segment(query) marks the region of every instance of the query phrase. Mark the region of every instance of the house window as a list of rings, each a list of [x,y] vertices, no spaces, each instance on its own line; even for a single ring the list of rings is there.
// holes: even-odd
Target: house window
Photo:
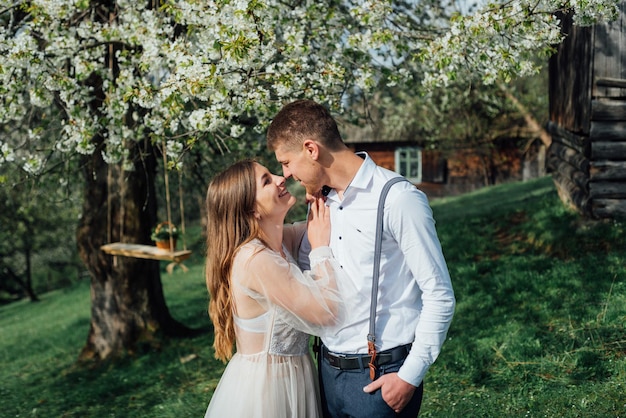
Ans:
[[[413,183],[422,183],[422,151],[420,147],[402,147],[395,150],[395,171],[405,177]]]

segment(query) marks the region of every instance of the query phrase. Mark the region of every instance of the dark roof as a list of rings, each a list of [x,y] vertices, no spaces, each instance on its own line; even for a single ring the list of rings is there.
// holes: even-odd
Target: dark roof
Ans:
[[[407,138],[396,138],[392,136],[382,135],[375,131],[373,125],[370,123],[359,126],[345,121],[338,120],[339,129],[343,139],[346,144],[367,143],[383,143],[402,142],[406,142]]]

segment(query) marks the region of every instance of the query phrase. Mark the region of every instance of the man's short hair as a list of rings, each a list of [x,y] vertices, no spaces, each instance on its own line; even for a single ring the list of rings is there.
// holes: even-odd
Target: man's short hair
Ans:
[[[311,100],[297,100],[284,106],[273,119],[267,131],[267,147],[273,151],[280,146],[285,146],[289,149],[298,149],[306,139],[316,140],[330,150],[337,150],[343,143],[336,122],[327,108]]]

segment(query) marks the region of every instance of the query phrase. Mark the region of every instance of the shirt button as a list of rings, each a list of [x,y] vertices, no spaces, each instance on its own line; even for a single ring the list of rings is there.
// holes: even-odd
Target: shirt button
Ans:
[[[340,205],[339,210],[343,210],[343,206],[341,206]]]
[[[341,238],[343,237],[339,236],[339,240],[343,239]]]

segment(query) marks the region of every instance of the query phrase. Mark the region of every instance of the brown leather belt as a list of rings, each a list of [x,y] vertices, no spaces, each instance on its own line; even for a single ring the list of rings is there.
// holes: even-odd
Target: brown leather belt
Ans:
[[[326,346],[322,345],[322,356],[329,362],[330,366],[341,370],[368,369],[368,364],[370,360],[370,356],[366,354],[338,354],[329,351]],[[376,364],[380,366],[398,361],[406,358],[411,348],[411,344],[408,344],[401,346],[381,352],[376,355]]]

